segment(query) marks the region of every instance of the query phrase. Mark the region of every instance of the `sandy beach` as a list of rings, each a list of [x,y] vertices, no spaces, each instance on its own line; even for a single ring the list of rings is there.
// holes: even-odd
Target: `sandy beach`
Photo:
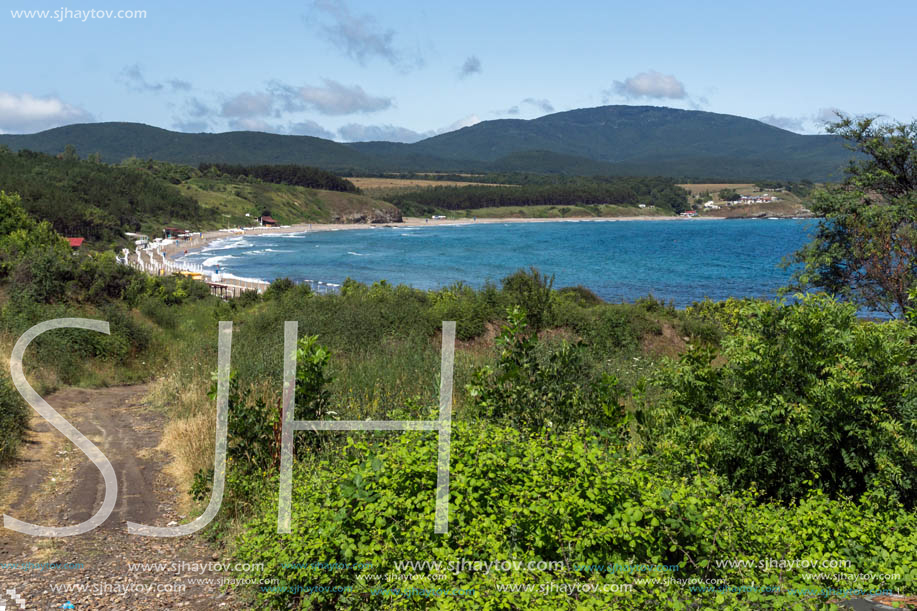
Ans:
[[[261,227],[235,228],[202,232],[200,236],[181,240],[163,247],[162,252],[171,259],[188,251],[201,249],[211,242],[234,237],[291,233],[348,230],[363,230],[384,227],[424,227],[478,224],[586,222],[674,221],[691,221],[696,219],[677,216],[648,216],[544,218],[520,218],[516,217],[500,218],[460,219],[429,219],[417,217],[405,217],[403,222],[374,224],[358,223],[303,223],[278,227]],[[722,220],[726,217],[702,217],[709,220]]]

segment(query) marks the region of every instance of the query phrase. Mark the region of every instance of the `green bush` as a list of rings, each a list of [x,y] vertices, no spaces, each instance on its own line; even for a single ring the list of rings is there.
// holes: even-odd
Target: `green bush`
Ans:
[[[534,436],[488,423],[455,422],[452,434],[449,534],[433,533],[437,454],[436,436],[422,432],[368,434],[378,442],[354,441],[330,458],[303,462],[294,469],[292,533],[278,535],[276,478],[262,489],[271,491],[236,540],[238,561],[264,564],[264,570],[247,576],[277,580],[275,587],[259,587],[260,606],[279,609],[372,609],[436,607],[462,609],[731,609],[826,608],[827,596],[798,595],[784,590],[797,587],[849,587],[843,578],[806,577],[807,570],[757,567],[765,559],[826,559],[850,562],[842,572],[899,573],[898,579],[857,583],[856,587],[905,588],[917,578],[917,518],[912,514],[878,512],[815,494],[787,507],[759,502],[751,492],[734,493],[714,474],[674,477],[584,429]],[[730,586],[758,585],[778,588],[780,593],[702,591],[670,579],[722,579]],[[383,596],[379,589],[472,589],[474,594],[437,597]],[[461,561],[551,562],[529,571],[461,568]],[[538,590],[553,583],[609,585],[612,591],[583,594]],[[670,572],[625,573],[586,569],[617,564],[673,566]],[[307,565],[317,563],[370,563],[371,568],[316,570]],[[295,587],[353,587],[349,592],[295,591]],[[405,568],[396,562],[439,562],[441,567]],[[497,588],[532,584],[535,592],[503,592]]]
[[[75,274],[75,278],[81,291],[89,302],[98,304],[105,301],[121,299],[136,276],[141,274],[135,269],[117,262],[114,252],[106,251],[88,256],[83,258]]]
[[[484,417],[507,421],[520,428],[537,429],[546,426],[564,426],[582,419],[601,425],[614,425],[620,420],[621,413],[617,393],[617,379],[607,374],[596,381],[591,380],[581,345],[562,342],[559,348],[550,349],[546,355],[539,354],[540,345],[537,337],[528,332],[525,312],[515,306],[508,314],[508,322],[496,339],[496,346],[500,351],[496,367],[484,366],[475,372],[467,390],[475,406]]]
[[[236,371],[232,371],[228,388],[229,420],[227,447],[227,456],[252,473],[264,473],[279,467],[282,405],[279,389],[264,383],[240,384]],[[326,371],[330,356],[326,348],[317,343],[317,336],[308,336],[299,339],[296,350],[297,360],[295,405],[294,418],[298,420],[319,420],[335,414],[329,410],[330,395],[326,387],[332,381]],[[214,371],[208,396],[215,401],[218,388],[216,375]],[[306,439],[321,440],[313,435]]]
[[[0,375],[0,465],[14,457],[22,439],[22,434],[28,425],[29,417],[28,407],[13,385],[7,373],[3,371]]]
[[[155,324],[164,329],[171,330],[175,330],[178,326],[179,318],[180,314],[177,308],[169,306],[156,296],[147,296],[140,301],[138,308],[143,314],[152,320]]]
[[[735,330],[722,340],[721,366],[714,359],[718,353],[710,348],[694,348],[664,369],[656,381],[667,393],[667,398],[644,412],[647,435],[658,451],[676,456],[692,448],[705,454],[710,465],[740,487],[756,486],[771,497],[786,500],[798,498],[814,487],[834,495],[857,498],[867,493],[879,503],[917,505],[917,389],[913,370],[917,357],[917,329],[898,322],[876,323],[857,320],[855,307],[817,294],[791,305],[746,301],[719,308],[721,317],[732,321]]]
[[[269,300],[277,298],[295,287],[295,285],[290,278],[285,277],[276,279],[272,282],[266,290],[263,296],[265,300]],[[306,283],[304,286],[308,286]]]
[[[482,335],[486,329],[486,324],[491,317],[492,312],[480,295],[471,287],[459,282],[432,294],[433,300],[431,315],[434,320],[456,322],[456,337],[460,340],[470,340]]]
[[[553,295],[552,288],[554,280],[554,276],[549,277],[542,275],[537,268],[531,266],[530,270],[519,270],[502,280],[503,291],[509,305],[522,307],[527,312],[528,322],[535,331],[539,331],[553,323]]]
[[[700,342],[712,345],[718,345],[724,335],[721,325],[713,321],[707,320],[687,314],[685,314],[681,320],[680,328],[682,334]]]
[[[581,306],[588,307],[603,304],[603,300],[591,290],[586,287],[581,285],[570,287],[563,287],[557,291],[558,297],[569,297]]]

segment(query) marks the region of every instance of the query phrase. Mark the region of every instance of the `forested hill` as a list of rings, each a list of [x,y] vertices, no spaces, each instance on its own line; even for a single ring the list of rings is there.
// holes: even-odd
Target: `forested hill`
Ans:
[[[668,212],[681,212],[687,208],[687,192],[666,178],[610,178],[594,177],[590,179],[576,178],[565,178],[557,180],[543,180],[532,184],[518,185],[470,186],[464,187],[444,186],[394,194],[388,199],[406,213],[423,213],[436,210],[470,210],[486,208],[552,206],[618,206],[635,207],[639,205],[650,206]]]
[[[82,237],[94,241],[112,242],[121,238],[124,231],[136,231],[156,224],[161,227],[165,223],[196,226],[202,223],[216,223],[215,210],[204,208],[194,199],[183,194],[176,188],[139,169],[112,166],[73,158],[59,158],[28,151],[14,153],[0,150],[0,190],[21,195],[23,208],[36,218],[49,221],[57,232],[66,236]]]
[[[116,162],[132,156],[196,165],[202,162],[251,165],[270,164],[294,164],[318,167],[339,172],[466,171],[470,172],[509,171],[593,175],[658,175],[676,178],[708,178],[760,180],[837,180],[850,155],[837,138],[825,135],[800,135],[747,118],[707,112],[644,106],[606,106],[557,113],[531,120],[490,120],[411,144],[372,142],[344,144],[318,138],[250,132],[211,134],[178,133],[141,124],[111,123],[72,125],[29,135],[0,135],[0,144],[16,150],[25,148],[55,155],[71,144],[83,155],[99,153],[103,161]]]
[[[130,157],[195,165],[205,162],[252,165],[257,164],[294,164],[321,167],[362,167],[372,165],[373,159],[348,146],[328,140],[306,136],[283,136],[259,132],[231,132],[216,134],[202,133],[196,134],[176,132],[138,123],[112,122],[70,125],[28,135],[0,135],[0,145],[5,145],[14,150],[25,149],[51,154],[61,153],[68,144],[73,145],[82,156],[99,153],[103,162],[118,163]]]
[[[125,232],[137,231],[157,235],[167,226],[196,230],[233,226],[249,226],[261,214],[272,215],[279,223],[322,222],[384,222],[400,220],[400,212],[391,204],[358,194],[352,183],[315,168],[287,166],[222,166],[226,171],[208,165],[203,172],[189,166],[132,159],[121,165],[109,165],[96,160],[79,160],[71,148],[65,155],[53,156],[26,150],[14,153],[0,148],[0,191],[20,195],[23,208],[36,219],[49,221],[57,232],[65,236],[85,238],[98,244],[117,243],[123,240]]]

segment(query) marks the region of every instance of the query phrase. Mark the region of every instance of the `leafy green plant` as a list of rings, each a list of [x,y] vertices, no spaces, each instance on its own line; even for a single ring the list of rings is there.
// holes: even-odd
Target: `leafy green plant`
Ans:
[[[552,288],[554,280],[554,275],[549,277],[542,275],[537,268],[531,267],[528,271],[520,270],[503,279],[502,283],[504,294],[508,297],[510,305],[523,307],[527,313],[528,322],[535,331],[539,331],[549,325],[553,318],[553,295]]]
[[[546,426],[562,426],[585,418],[592,422],[604,424],[616,423],[620,415],[617,392],[617,380],[608,374],[591,384],[581,344],[569,344],[564,340],[558,348],[550,349],[546,355],[539,354],[539,339],[527,330],[526,314],[520,307],[508,310],[508,321],[495,341],[500,353],[495,367],[485,366],[475,372],[467,391],[475,405],[485,417],[508,421],[518,428],[536,429]]]
[[[235,541],[238,561],[264,564],[257,577],[276,580],[277,588],[263,588],[257,593],[261,607],[281,609],[347,608],[352,609],[407,608],[430,606],[459,609],[726,609],[825,609],[829,595],[798,594],[793,589],[847,588],[843,578],[807,574],[812,570],[759,567],[764,559],[825,559],[845,561],[844,573],[887,573],[856,587],[905,589],[917,576],[917,516],[901,511],[885,512],[812,493],[786,506],[761,501],[753,491],[732,491],[722,479],[707,471],[680,478],[585,428],[534,435],[490,423],[456,422],[453,431],[448,535],[434,534],[437,446],[434,434],[415,432],[395,434],[378,443],[356,438],[330,456],[314,457],[294,466],[292,533],[280,536],[276,531],[277,494],[264,499]],[[692,588],[687,579],[722,579],[727,586],[769,586],[773,593]],[[383,589],[464,589],[465,595],[416,597],[379,595]],[[535,563],[534,570],[483,570],[460,564],[464,561]],[[584,595],[548,589],[551,583],[608,584],[609,588]],[[630,573],[583,568],[615,565],[665,565],[671,570]],[[315,571],[309,563],[362,563],[370,567]],[[398,562],[433,563],[406,570]],[[503,590],[530,583],[530,592]],[[320,588],[296,591],[303,583]]]
[[[667,392],[667,399],[648,407],[647,435],[660,453],[672,452],[673,460],[689,449],[699,449],[714,469],[730,478],[739,487],[756,486],[772,497],[787,500],[800,497],[809,489],[818,488],[835,495],[857,498],[865,494],[882,505],[900,502],[911,508],[917,503],[917,389],[912,369],[917,361],[917,330],[902,323],[874,323],[857,320],[855,305],[840,303],[824,295],[801,296],[801,303],[733,302],[735,316],[722,312],[736,327],[722,342],[722,351],[697,346],[664,369],[655,382]]]
[[[298,342],[297,349],[296,391],[295,396],[296,419],[305,420],[320,420],[336,413],[329,410],[330,394],[326,387],[333,381],[327,371],[331,355],[329,350],[317,342],[318,336],[314,335],[301,338]]]
[[[0,464],[4,463],[15,455],[15,453],[21,442],[23,433],[28,424],[29,414],[26,404],[13,386],[8,374],[4,373],[0,375]]]

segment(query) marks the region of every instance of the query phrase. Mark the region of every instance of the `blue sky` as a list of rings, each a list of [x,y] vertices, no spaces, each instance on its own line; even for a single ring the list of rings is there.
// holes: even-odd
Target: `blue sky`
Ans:
[[[834,108],[852,114],[882,114],[898,120],[915,120],[917,40],[909,30],[917,20],[917,3],[807,2],[500,2],[424,3],[393,0],[382,4],[353,0],[222,2],[127,0],[58,0],[57,4],[32,0],[9,0],[0,15],[0,132],[28,133],[63,124],[92,121],[135,121],[180,131],[222,131],[245,129],[320,136],[342,141],[377,139],[410,141],[482,120],[537,117],[547,113],[606,104],[643,104],[689,108],[756,118],[799,132],[815,133]],[[77,11],[147,11],[144,19],[83,18]],[[11,10],[70,11],[66,18],[14,18]]]

